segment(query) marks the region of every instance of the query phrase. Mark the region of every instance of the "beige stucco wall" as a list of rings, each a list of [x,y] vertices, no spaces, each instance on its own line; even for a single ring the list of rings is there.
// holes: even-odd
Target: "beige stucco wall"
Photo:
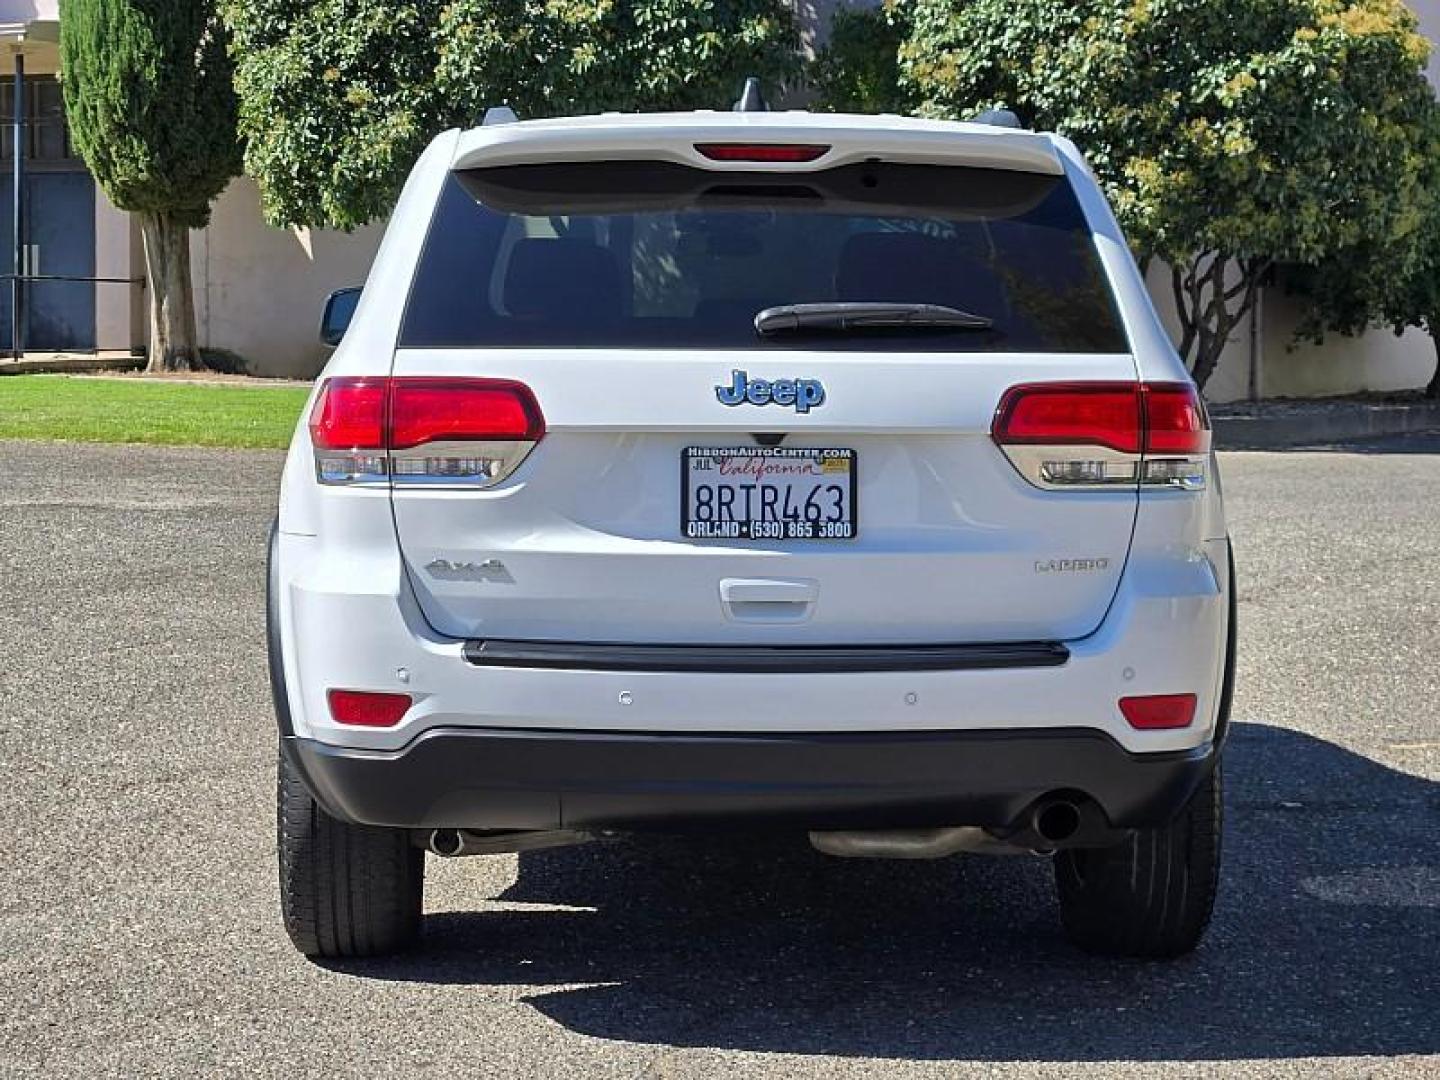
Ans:
[[[95,276],[107,278],[127,278],[135,276],[134,226],[130,215],[116,209],[97,186],[95,197]],[[127,351],[135,344],[132,323],[133,295],[141,291],[131,286],[106,282],[95,284],[96,347],[101,351]]]
[[[214,205],[210,227],[192,234],[192,264],[200,339],[205,347],[229,349],[246,359],[256,374],[312,377],[324,362],[325,351],[318,342],[317,331],[324,300],[331,290],[363,283],[379,242],[381,229],[374,227],[347,234],[333,231],[278,229],[265,224],[261,216],[258,190],[253,180],[245,178],[234,180]]]
[[[1296,305],[1277,288],[1263,292],[1257,312],[1238,323],[1227,349],[1207,385],[1206,397],[1213,402],[1239,401],[1250,397],[1251,364],[1258,364],[1258,394],[1262,397],[1297,397],[1338,395],[1366,391],[1396,391],[1424,386],[1435,367],[1435,350],[1428,333],[1410,329],[1401,337],[1381,328],[1357,337],[1330,335],[1322,345],[1295,342]],[[1174,341],[1180,336],[1167,266],[1153,266],[1147,279],[1154,304]]]

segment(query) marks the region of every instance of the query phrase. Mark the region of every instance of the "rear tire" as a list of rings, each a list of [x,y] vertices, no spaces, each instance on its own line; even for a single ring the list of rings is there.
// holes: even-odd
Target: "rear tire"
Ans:
[[[419,937],[422,917],[424,854],[403,830],[354,825],[331,817],[314,799],[282,752],[278,761],[277,820],[280,900],[285,928],[295,947],[306,956],[320,958],[359,958],[385,955],[413,945]]]
[[[1084,950],[1102,955],[1150,958],[1173,958],[1194,950],[1209,924],[1219,875],[1222,823],[1222,779],[1218,762],[1177,817],[1165,826],[1137,830],[1127,841],[1109,848],[1064,850],[1055,856],[1056,882],[1064,928],[1071,941]]]

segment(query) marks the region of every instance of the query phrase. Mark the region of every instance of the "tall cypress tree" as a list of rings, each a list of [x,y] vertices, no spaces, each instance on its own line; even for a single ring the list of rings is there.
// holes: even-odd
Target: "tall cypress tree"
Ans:
[[[242,150],[236,127],[237,105],[225,33],[211,0],[61,0],[61,79],[73,143],[113,205],[139,215],[144,243],[150,312],[148,370],[185,370],[199,366],[189,252],[189,230],[207,225],[211,202],[240,170]]]

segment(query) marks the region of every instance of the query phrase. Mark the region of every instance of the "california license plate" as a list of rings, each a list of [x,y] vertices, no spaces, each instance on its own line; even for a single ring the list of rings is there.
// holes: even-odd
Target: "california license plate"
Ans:
[[[682,530],[685,537],[699,539],[788,540],[846,540],[857,536],[856,455],[852,449],[836,448],[733,447],[686,447],[682,452]]]

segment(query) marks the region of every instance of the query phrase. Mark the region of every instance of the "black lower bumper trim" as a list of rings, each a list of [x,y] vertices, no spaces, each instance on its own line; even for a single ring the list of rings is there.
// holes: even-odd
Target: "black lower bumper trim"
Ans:
[[[991,644],[792,646],[642,645],[615,643],[578,643],[489,639],[467,641],[463,650],[465,659],[473,665],[604,671],[640,671],[742,673],[806,673],[959,670],[1061,666],[1069,659],[1069,650],[1058,642],[1030,642]]]
[[[1063,729],[1025,731],[784,734],[665,734],[492,729],[432,729],[400,751],[354,751],[289,736],[283,744],[318,800],[334,817],[391,827],[507,829],[682,827],[780,818],[811,829],[968,824],[1004,829],[1013,826],[1039,797],[1061,791],[1094,799],[1114,827],[1131,828],[1168,821],[1183,806],[1214,761],[1211,744],[1180,752],[1132,755],[1100,731]]]

